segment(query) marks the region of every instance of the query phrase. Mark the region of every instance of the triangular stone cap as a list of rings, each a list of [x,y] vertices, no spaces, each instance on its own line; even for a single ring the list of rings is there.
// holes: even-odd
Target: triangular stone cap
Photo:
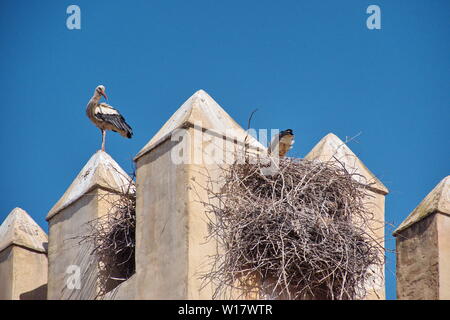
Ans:
[[[0,226],[0,251],[1,251],[13,244],[31,249],[36,251],[45,253],[47,250],[48,236],[36,222],[29,216],[27,212],[20,208],[14,208],[9,214]]]
[[[128,175],[117,163],[110,155],[103,151],[99,150],[94,154],[83,168],[64,194],[49,212],[46,218],[47,221],[56,214],[71,204],[90,191],[95,187],[99,187],[113,191],[121,192],[125,191],[128,186],[131,179]]]
[[[346,144],[333,133],[329,133],[323,138],[314,147],[304,158],[310,160],[331,161],[336,159],[343,163],[348,171],[352,173],[357,173],[363,177],[353,176],[362,183],[367,183],[372,184],[371,188],[385,196],[389,191],[384,185],[363,163],[351,150]]]
[[[450,176],[447,176],[430,192],[410,214],[400,225],[394,232],[393,235],[396,236],[397,234],[433,213],[437,212],[445,214],[450,215]]]
[[[267,149],[262,144],[253,137],[247,134],[245,130],[207,93],[203,90],[199,90],[187,100],[180,107],[135,157],[135,161],[142,156],[161,143],[169,138],[174,130],[189,125],[197,125],[200,121],[202,129],[208,129],[224,136],[229,136],[226,131],[231,129],[236,139],[241,142],[244,142],[247,136],[246,142],[253,148],[263,150]]]

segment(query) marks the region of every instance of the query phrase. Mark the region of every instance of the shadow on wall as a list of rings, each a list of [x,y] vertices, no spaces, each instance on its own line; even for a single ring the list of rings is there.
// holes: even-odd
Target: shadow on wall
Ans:
[[[45,284],[31,291],[25,292],[19,295],[20,300],[46,300],[47,298],[47,284]]]

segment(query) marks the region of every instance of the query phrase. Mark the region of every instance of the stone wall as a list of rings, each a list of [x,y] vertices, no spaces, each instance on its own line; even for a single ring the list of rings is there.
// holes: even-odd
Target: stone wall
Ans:
[[[13,300],[13,282],[12,280],[14,276],[13,267],[13,246],[9,246],[0,252],[0,282],[1,286],[0,293],[0,300]]]
[[[207,178],[217,178],[219,174],[219,165],[205,161],[214,144],[232,140],[232,153],[245,142],[254,153],[265,152],[265,147],[251,137],[204,91],[200,90],[186,101],[142,149],[135,158],[137,167],[136,178],[137,201],[136,206],[136,273],[109,293],[104,299],[211,299],[214,291],[212,284],[205,286],[199,276],[210,267],[209,256],[220,250],[214,241],[206,241],[208,233],[208,218],[201,201],[207,201],[208,195],[205,189]],[[48,299],[93,299],[98,291],[96,260],[91,256],[92,244],[79,245],[80,237],[89,232],[86,223],[107,213],[110,208],[111,197],[129,182],[129,177],[107,153],[99,151],[94,154],[47,216],[49,227]],[[341,161],[355,170],[369,182],[374,182],[373,197],[369,204],[377,220],[377,230],[374,235],[382,244],[384,239],[384,198],[388,191],[384,186],[364,165],[342,141],[333,134],[329,134],[320,141],[306,158],[319,160],[338,154]],[[10,278],[12,267],[1,262],[11,260],[15,249],[0,250],[0,280]],[[369,298],[384,299],[384,279],[375,278],[367,285],[371,292]],[[74,274],[67,271],[70,266],[79,267],[81,288],[67,288],[68,278]],[[188,162],[175,163],[172,158],[174,151],[179,153],[181,149],[191,158]],[[18,250],[16,256],[19,265],[36,258]],[[39,290],[33,291],[22,289],[23,297],[36,298]],[[229,155],[229,144],[222,145],[225,157]],[[180,141],[176,136],[182,130],[187,136]],[[24,279],[29,272],[24,267],[20,276]],[[11,299],[5,292],[0,289],[0,297]],[[194,137],[203,134],[206,138],[196,142]],[[234,131],[230,136],[229,129]]]
[[[397,298],[408,300],[418,299],[423,300],[450,299],[450,179],[448,175],[428,194],[394,232],[396,239],[397,261]]]
[[[47,268],[48,264],[47,255],[47,246],[48,240],[46,234],[26,212],[20,208],[14,208],[0,226],[0,300],[31,300],[46,299],[47,289]]]
[[[439,255],[438,248],[438,236],[436,226],[437,215],[433,214],[407,229],[397,237],[397,299],[439,299],[438,289],[439,266],[438,259]]]
[[[118,193],[128,189],[130,178],[108,154],[102,151],[97,151],[89,160],[60,199],[48,213],[47,218],[49,225],[49,248],[48,252],[49,264],[48,299],[93,299],[97,297],[99,290],[98,274],[99,270],[98,262],[92,254],[94,243],[82,241],[82,237],[91,233],[88,223],[105,215],[111,210],[112,204],[118,197]]]

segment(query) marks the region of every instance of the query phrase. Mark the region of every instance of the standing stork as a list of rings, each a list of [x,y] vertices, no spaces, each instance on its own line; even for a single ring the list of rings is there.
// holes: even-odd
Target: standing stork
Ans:
[[[292,148],[292,146],[294,143],[294,136],[293,131],[292,129],[288,129],[282,131],[278,134],[274,136],[268,149],[268,153],[269,155],[275,152],[275,153],[278,152],[278,156],[280,157],[284,157],[288,151]]]
[[[97,127],[101,130],[102,134],[102,151],[105,151],[106,130],[111,130],[120,134],[124,137],[131,138],[133,134],[132,129],[126,122],[123,116],[119,112],[111,106],[105,103],[98,103],[102,95],[107,100],[107,96],[105,92],[105,88],[102,84],[96,87],[93,96],[88,103],[86,113],[89,118],[94,124]]]

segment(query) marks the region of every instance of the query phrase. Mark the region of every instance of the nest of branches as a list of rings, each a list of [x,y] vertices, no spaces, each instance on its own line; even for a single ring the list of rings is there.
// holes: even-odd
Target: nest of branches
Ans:
[[[339,162],[322,162],[285,158],[280,160],[277,170],[268,175],[267,166],[258,161],[254,163],[234,164],[222,169],[222,186],[219,193],[208,187],[209,200],[205,205],[210,214],[210,236],[219,243],[219,251],[212,259],[212,270],[203,275],[204,280],[215,283],[215,298],[224,296],[228,290],[239,290],[245,295],[256,293],[259,297],[288,299],[359,299],[366,295],[367,280],[375,276],[374,272],[384,264],[384,250],[370,228],[374,218],[368,207],[370,185],[362,183]]]
[[[129,185],[121,192],[107,193],[101,197],[109,203],[110,207],[108,213],[98,218],[87,223],[89,231],[86,235],[81,236],[81,243],[86,242],[92,245],[91,255],[95,257],[98,268],[98,275],[97,282],[99,290],[97,294],[96,298],[100,298],[113,289],[119,284],[132,276],[135,272],[135,237],[136,215],[135,211],[136,205],[136,192],[132,179]]]

